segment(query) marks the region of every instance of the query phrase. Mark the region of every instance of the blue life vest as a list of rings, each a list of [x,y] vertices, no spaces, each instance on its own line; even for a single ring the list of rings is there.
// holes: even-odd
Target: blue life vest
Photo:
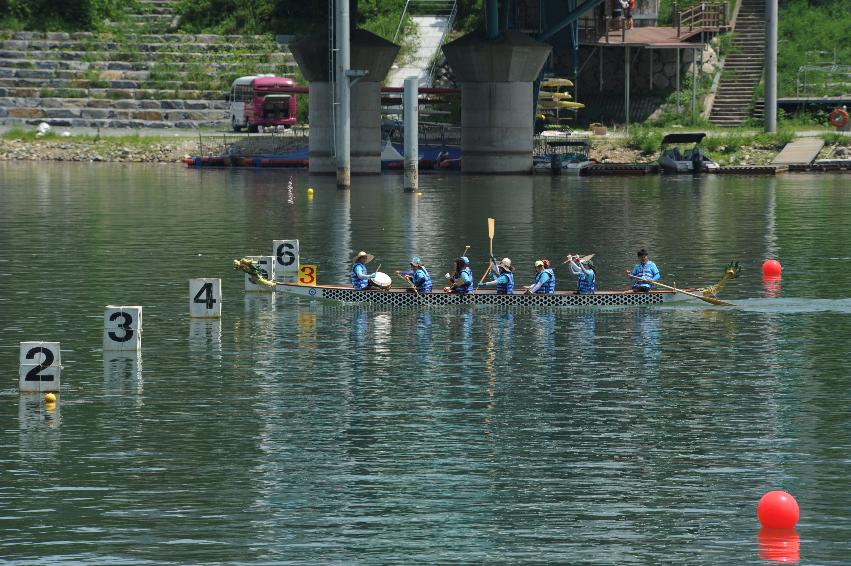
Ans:
[[[594,294],[596,290],[595,286],[596,280],[596,275],[593,270],[588,269],[588,273],[584,272],[578,273],[577,292],[580,294]]]
[[[367,287],[369,280],[360,278],[358,274],[367,274],[367,269],[365,265],[361,263],[357,262],[352,265],[351,279],[352,287],[357,290],[361,290]]]
[[[653,279],[654,275],[654,271],[658,272],[655,263],[651,261],[647,261],[646,263],[639,263],[634,266],[631,275],[648,279]],[[646,282],[635,279],[633,287],[636,288],[650,288],[653,286]]]
[[[417,290],[420,292],[431,292],[432,288],[432,281],[430,276],[425,267],[421,266],[416,268],[413,275],[413,281]]]
[[[535,281],[536,285],[540,280],[544,278],[545,274],[549,276],[546,281],[540,286],[536,292],[536,294],[554,294],[556,287],[556,281],[554,273],[551,268],[546,268],[536,275]]]
[[[471,267],[464,267],[457,277],[453,278],[453,283],[464,282],[460,286],[453,288],[451,292],[462,294],[471,294],[473,291],[473,280]],[[468,275],[468,281],[464,281],[463,274]]]
[[[514,289],[514,277],[513,273],[509,272],[505,272],[498,276],[497,279],[496,290],[497,294],[512,294]],[[504,283],[499,281],[504,278],[505,278]]]

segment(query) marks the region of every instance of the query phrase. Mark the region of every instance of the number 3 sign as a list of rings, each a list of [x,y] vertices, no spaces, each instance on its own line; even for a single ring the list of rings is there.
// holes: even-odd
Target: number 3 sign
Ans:
[[[316,284],[317,265],[303,264],[299,266],[299,273],[298,284],[304,286],[315,286]]]

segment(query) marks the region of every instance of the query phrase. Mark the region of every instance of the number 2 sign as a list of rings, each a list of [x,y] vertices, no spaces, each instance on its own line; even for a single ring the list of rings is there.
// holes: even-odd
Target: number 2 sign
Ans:
[[[304,286],[315,286],[316,284],[317,265],[304,264],[299,266],[299,271],[298,284]]]
[[[19,388],[20,392],[57,392],[60,388],[60,377],[61,363],[59,342],[20,342]]]

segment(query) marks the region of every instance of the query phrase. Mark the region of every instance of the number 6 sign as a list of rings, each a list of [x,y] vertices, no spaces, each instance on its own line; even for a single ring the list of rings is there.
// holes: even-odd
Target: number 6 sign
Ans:
[[[317,265],[304,264],[299,266],[299,271],[298,284],[304,286],[315,286],[316,284]]]
[[[276,280],[282,282],[294,280],[298,276],[299,254],[299,240],[273,240],[273,249],[272,254],[275,259],[275,270]]]

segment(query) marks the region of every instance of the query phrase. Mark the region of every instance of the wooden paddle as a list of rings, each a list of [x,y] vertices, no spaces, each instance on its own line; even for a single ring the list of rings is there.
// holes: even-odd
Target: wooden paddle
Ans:
[[[580,261],[580,262],[585,261],[587,261],[593,258],[595,254],[592,254],[594,253],[579,257]],[[563,262],[563,264],[567,264],[570,260],[566,258]]]
[[[407,276],[403,276],[399,271],[396,271],[396,275],[405,280],[411,287],[415,292],[416,295],[419,296],[419,292],[412,280],[412,279]]]
[[[636,276],[629,274],[631,278],[646,282],[664,288],[690,296],[717,306],[736,306],[731,303],[726,302],[716,298],[703,296],[670,286],[642,277]]]
[[[490,257],[493,257],[493,241],[495,230],[495,222],[494,218],[488,218],[488,231],[490,243]],[[491,270],[491,263],[489,262],[488,266],[479,283],[480,285],[487,276]]]

